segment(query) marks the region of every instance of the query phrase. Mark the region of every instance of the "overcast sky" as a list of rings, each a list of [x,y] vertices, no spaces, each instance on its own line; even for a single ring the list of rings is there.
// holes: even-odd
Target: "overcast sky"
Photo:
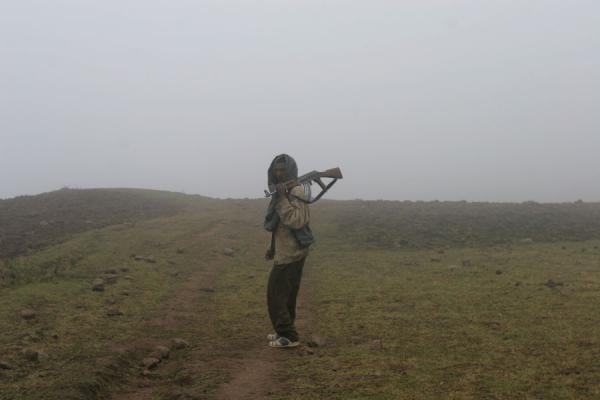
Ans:
[[[596,1],[450,1],[302,1],[60,0],[0,0],[0,198],[50,191],[62,187],[139,187],[181,191],[217,197],[259,197],[266,185],[266,170],[274,155],[287,152],[297,160],[300,173],[340,166],[345,176],[327,196],[336,199],[534,201],[600,201],[600,3]]]

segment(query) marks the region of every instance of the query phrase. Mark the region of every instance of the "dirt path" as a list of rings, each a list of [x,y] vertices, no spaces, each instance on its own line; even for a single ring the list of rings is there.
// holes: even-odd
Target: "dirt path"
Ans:
[[[197,264],[197,271],[191,274],[183,285],[176,290],[173,296],[167,300],[156,317],[147,322],[147,330],[151,332],[155,331],[163,333],[174,332],[187,324],[197,323],[198,307],[204,297],[209,296],[214,287],[218,269],[229,259],[214,249],[211,254]],[[110,398],[113,400],[150,400],[155,398],[157,393],[171,383],[167,380],[156,379],[156,375],[141,376],[135,378],[127,382],[127,386]],[[115,346],[112,350],[118,353],[136,348],[145,350],[149,353],[158,345],[171,345],[163,341],[145,338],[139,338],[122,345]],[[218,234],[219,224],[212,226],[201,234],[188,239],[188,249],[207,238]],[[164,374],[182,368],[175,362],[161,363],[160,372]]]
[[[294,349],[276,349],[269,347],[265,336],[270,330],[266,325],[264,335],[259,335],[254,339],[250,338],[246,343],[248,347],[242,348],[231,358],[211,356],[211,346],[223,345],[224,338],[218,338],[220,343],[212,342],[198,333],[195,343],[187,350],[185,360],[168,360],[160,365],[155,374],[137,376],[131,379],[123,390],[113,395],[112,400],[150,400],[164,396],[165,391],[174,394],[168,398],[191,400],[209,399],[222,400],[266,399],[279,389],[277,375],[278,370],[292,357],[297,357],[305,352],[305,348],[301,347]],[[217,252],[212,252],[210,257],[198,266],[198,271],[192,274],[163,306],[159,315],[147,323],[149,332],[155,330],[159,332],[174,332],[183,327],[209,323],[211,316],[199,314],[198,305],[203,303],[202,297],[210,296],[220,269],[231,259]],[[178,386],[173,377],[189,376],[191,381],[198,378],[193,371],[214,370],[216,367],[232,379],[218,387],[214,395],[193,389],[193,382],[189,388]],[[304,340],[308,339],[307,296],[309,284],[306,267],[298,300],[298,317],[296,324]],[[166,343],[141,338],[137,343],[140,348],[151,349],[157,345]],[[220,234],[218,227],[205,232],[202,237]],[[198,236],[194,241],[200,241]]]
[[[177,291],[176,295],[170,298],[165,305],[161,313],[162,317],[158,317],[148,322],[148,329],[159,329],[163,331],[173,331],[185,324],[192,323],[197,312],[196,307],[202,296],[206,296],[208,292],[201,289],[213,287],[216,273],[214,267],[208,267],[192,275],[186,283]],[[113,400],[153,400],[157,391],[170,384],[168,381],[157,380],[154,375],[140,376],[130,382],[124,391],[117,395],[113,396]],[[177,363],[171,363],[167,361],[164,366],[162,362],[160,369],[162,374],[181,368]],[[158,341],[145,341],[139,345],[149,350],[158,345],[168,345],[168,343],[162,343]]]
[[[268,348],[265,341],[263,346],[250,349],[234,368],[231,381],[220,388],[217,392],[214,398],[217,400],[228,400],[237,399],[242,400],[251,399],[255,400],[266,399],[270,392],[274,391],[276,387],[276,383],[273,375],[276,370],[278,365],[284,360],[286,355],[276,349]]]
[[[280,387],[275,375],[278,369],[282,367],[285,361],[305,352],[304,345],[293,349],[275,349],[268,346],[266,336],[263,341],[247,351],[232,371],[232,380],[220,388],[213,399],[218,400],[259,400],[268,399],[270,394],[277,391]],[[306,335],[304,341],[308,337],[309,321],[307,304],[309,295],[307,274],[305,270],[298,298],[296,327],[301,335]]]

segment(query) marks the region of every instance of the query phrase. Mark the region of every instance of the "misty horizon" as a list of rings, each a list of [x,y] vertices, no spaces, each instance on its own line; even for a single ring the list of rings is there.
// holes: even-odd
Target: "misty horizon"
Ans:
[[[597,110],[600,99],[600,5],[592,1],[559,2],[429,2],[273,2],[212,1],[171,3],[133,0],[116,3],[89,3],[61,0],[53,2],[5,2],[0,13],[0,32],[7,40],[0,42],[0,188],[1,199],[56,190],[61,188],[134,187],[198,194],[216,198],[261,198],[267,185],[267,168],[275,155],[286,152],[296,159],[300,174],[340,166],[344,176],[324,198],[331,199],[516,202],[600,202],[600,116]]]

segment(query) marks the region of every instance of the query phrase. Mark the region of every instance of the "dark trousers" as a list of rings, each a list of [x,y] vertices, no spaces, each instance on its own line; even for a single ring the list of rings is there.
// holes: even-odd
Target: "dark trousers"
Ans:
[[[296,315],[296,302],[301,280],[303,267],[306,257],[300,260],[287,264],[273,265],[269,278],[267,292],[267,302],[269,314],[275,332],[280,336],[286,337],[292,341],[297,341],[299,337],[294,324]]]

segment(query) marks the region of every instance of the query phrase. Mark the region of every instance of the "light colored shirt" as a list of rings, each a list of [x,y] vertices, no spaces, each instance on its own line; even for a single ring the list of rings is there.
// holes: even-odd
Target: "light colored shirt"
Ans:
[[[280,222],[277,227],[274,234],[275,247],[274,264],[288,264],[299,260],[309,254],[309,248],[301,248],[298,244],[294,235],[291,229],[300,229],[310,222],[310,214],[308,204],[291,195],[281,196],[275,207],[276,211],[280,218]],[[296,186],[291,189],[291,194],[304,199],[305,195],[302,186]]]

